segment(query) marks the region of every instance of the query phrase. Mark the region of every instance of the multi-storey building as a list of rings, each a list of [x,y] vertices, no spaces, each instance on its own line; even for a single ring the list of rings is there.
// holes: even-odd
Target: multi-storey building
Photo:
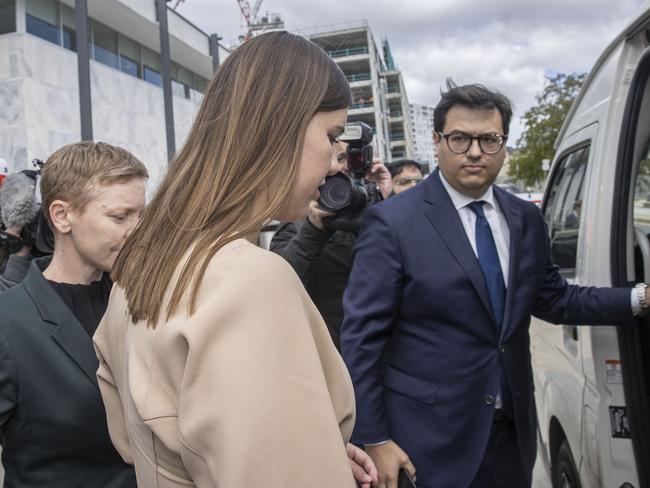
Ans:
[[[429,170],[434,169],[437,165],[437,161],[433,139],[434,127],[434,107],[426,105],[410,104],[410,115],[414,146],[414,159],[427,165]]]
[[[32,158],[45,158],[58,147],[81,139],[80,111],[74,0],[0,0],[0,157],[8,162],[10,171],[27,167]],[[94,139],[117,144],[130,150],[148,166],[154,185],[167,163],[167,152],[158,27],[154,0],[88,0],[92,122]],[[212,74],[212,61],[209,48],[209,36],[170,9],[168,15],[172,69],[174,128],[177,148],[181,144],[190,127],[208,81]]]
[[[389,125],[391,160],[414,157],[414,148],[411,125],[409,103],[402,76],[400,71],[396,69],[391,69],[383,72],[382,76],[386,82],[386,95]]]
[[[387,69],[387,64],[376,44],[372,33],[366,21],[320,27],[297,32],[307,37],[327,51],[346,75],[351,87],[353,99],[348,118],[349,122],[360,121],[368,124],[375,130],[375,147],[377,155],[387,162],[404,157],[411,157],[412,145],[408,112],[408,101],[399,69]]]

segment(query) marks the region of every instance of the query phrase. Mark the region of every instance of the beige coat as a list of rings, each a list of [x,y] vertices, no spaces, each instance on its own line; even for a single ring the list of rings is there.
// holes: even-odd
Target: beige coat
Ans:
[[[329,336],[326,326],[293,270],[281,258],[240,239],[221,249],[209,264],[199,290],[195,315],[187,316],[185,301],[170,319],[160,321],[155,329],[131,322],[123,290],[115,285],[106,313],[94,337],[100,365],[97,375],[107,413],[109,430],[113,442],[125,461],[135,464],[139,488],[191,486],[229,488],[356,487],[345,450],[354,422],[354,396],[348,373]],[[169,290],[163,300],[163,311],[169,295]]]

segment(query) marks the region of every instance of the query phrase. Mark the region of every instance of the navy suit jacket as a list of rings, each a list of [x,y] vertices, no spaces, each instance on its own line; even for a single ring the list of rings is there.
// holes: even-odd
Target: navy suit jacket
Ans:
[[[354,383],[357,405],[357,418],[353,440],[361,445],[392,439],[405,450],[417,468],[418,487],[468,487],[480,466],[490,433],[502,367],[512,398],[519,446],[524,467],[530,478],[536,454],[536,418],[529,344],[529,327],[531,314],[554,323],[582,325],[635,324],[631,309],[629,288],[608,289],[568,285],[550,259],[548,235],[541,211],[535,206],[494,186],[494,193],[510,229],[509,279],[504,319],[500,335],[493,316],[484,277],[456,210],[436,171],[419,186],[366,210],[355,250],[353,267],[344,298],[344,321],[342,329],[342,353]]]

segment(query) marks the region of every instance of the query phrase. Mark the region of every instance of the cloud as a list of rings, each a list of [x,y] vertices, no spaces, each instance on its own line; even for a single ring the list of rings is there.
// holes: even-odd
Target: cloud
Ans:
[[[535,96],[543,88],[545,75],[589,71],[602,51],[641,8],[641,0],[543,0],[494,0],[487,2],[476,0],[404,0],[398,3],[392,0],[323,1],[285,0],[265,0],[261,10],[283,13],[288,30],[367,19],[377,42],[388,37],[397,64],[402,71],[410,103],[436,104],[447,77],[452,76],[458,82],[479,82],[499,90],[511,98],[515,107],[510,139],[513,144],[521,133],[520,116],[534,104]],[[178,11],[207,31],[221,33],[226,42],[235,41],[240,32],[239,8],[236,1],[185,0]]]

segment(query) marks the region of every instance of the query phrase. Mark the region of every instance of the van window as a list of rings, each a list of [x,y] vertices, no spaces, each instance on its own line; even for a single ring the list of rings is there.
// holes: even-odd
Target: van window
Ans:
[[[555,264],[559,266],[562,273],[565,277],[575,277],[576,255],[580,227],[585,175],[589,152],[589,147],[583,146],[565,155],[560,161],[553,175],[545,207],[545,219],[549,230],[551,246],[551,256]]]
[[[646,236],[650,236],[650,150],[646,149],[645,153],[639,163],[639,170],[634,188],[633,209],[633,224],[635,228],[639,230]],[[643,260],[638,245],[635,249],[635,282],[641,282],[650,278],[645,277],[643,266]]]

